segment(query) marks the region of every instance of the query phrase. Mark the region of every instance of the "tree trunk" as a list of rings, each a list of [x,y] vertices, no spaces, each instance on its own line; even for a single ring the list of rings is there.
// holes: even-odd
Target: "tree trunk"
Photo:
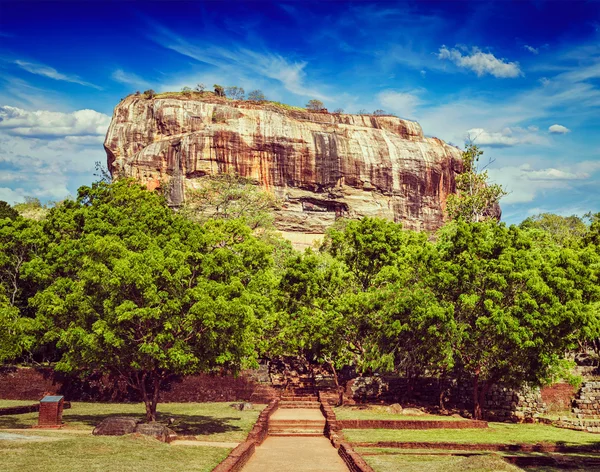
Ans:
[[[158,394],[159,390],[156,386],[157,379],[151,382],[150,391],[149,391],[147,383],[148,378],[146,373],[143,373],[138,381],[140,390],[145,407],[146,413],[146,422],[150,423],[156,421],[156,412],[158,400]]]
[[[479,374],[477,373],[474,378],[473,385],[473,393],[474,411],[473,416],[475,420],[479,420],[483,419],[483,407],[487,394],[493,383],[494,382],[489,380],[481,382],[479,378]]]
[[[334,364],[330,361],[326,361],[330,367],[333,374],[334,382],[336,387],[336,391],[338,395],[338,405],[336,406],[342,406],[344,403],[344,393],[345,389],[339,384],[339,379]]]
[[[476,420],[480,420],[482,417],[482,406],[480,402],[479,381],[479,375],[478,373],[474,375],[473,386],[473,403],[474,407],[473,414],[473,418]]]

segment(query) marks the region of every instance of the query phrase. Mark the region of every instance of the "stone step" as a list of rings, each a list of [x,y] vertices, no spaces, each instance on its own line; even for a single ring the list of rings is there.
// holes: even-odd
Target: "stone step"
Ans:
[[[274,433],[269,432],[269,436],[278,437],[320,437],[324,436],[324,432],[272,432]]]
[[[317,420],[301,419],[273,419],[269,420],[269,428],[274,427],[280,428],[281,427],[324,427],[326,423],[325,418]]]
[[[280,401],[279,408],[284,409],[297,408],[301,408],[316,409],[320,408],[320,403],[317,401]]]
[[[294,402],[318,402],[318,397],[315,395],[282,395],[280,398],[281,401]]]

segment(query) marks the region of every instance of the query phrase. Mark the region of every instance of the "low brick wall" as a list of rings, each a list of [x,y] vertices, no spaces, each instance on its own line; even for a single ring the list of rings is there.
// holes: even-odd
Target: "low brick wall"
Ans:
[[[278,407],[279,399],[273,399],[269,404],[260,414],[257,421],[248,435],[247,440],[254,441],[257,446],[263,443],[268,435],[269,424],[269,420],[272,414],[276,411]]]
[[[251,440],[247,440],[239,445],[231,451],[227,458],[214,468],[211,472],[237,472],[241,470],[253,454],[255,450],[255,442]]]
[[[437,421],[423,420],[424,421],[416,420],[337,420],[338,426],[342,429],[416,429],[420,430],[425,429],[455,429],[488,428],[488,423],[485,421],[445,421],[441,420]]]
[[[374,472],[373,470],[359,454],[355,452],[350,444],[346,442],[341,442],[338,449],[338,453],[347,466],[351,472]]]
[[[51,369],[17,368],[2,368],[0,372],[0,398],[14,400],[39,400],[46,394],[60,394],[73,401],[139,401],[138,395],[122,383],[101,375],[92,375],[85,381],[65,377]],[[250,401],[253,393],[260,384],[245,375],[236,377],[229,375],[222,376],[216,375],[201,374],[187,377],[180,382],[175,382],[166,390],[161,393],[161,403],[175,402]],[[268,395],[264,394],[260,398],[252,399],[256,401],[268,399]]]
[[[570,410],[577,391],[577,389],[571,385],[566,383],[559,383],[554,385],[542,388],[541,391],[541,396],[549,411],[561,411]]]
[[[409,442],[381,441],[379,442],[354,442],[350,444],[355,447],[399,448],[402,449],[434,449],[455,450],[478,451],[511,451],[534,452],[564,452],[579,453],[600,452],[600,447],[586,446],[572,446],[549,444],[470,444],[446,442]]]
[[[0,371],[0,398],[11,400],[30,400],[39,401],[46,393],[58,393],[59,386],[54,381],[52,369],[13,368],[2,368]]]
[[[273,399],[269,404],[259,415],[257,421],[248,435],[246,441],[242,443],[232,450],[225,460],[215,467],[211,472],[236,472],[241,470],[255,452],[255,447],[261,445],[268,435],[268,422],[270,417],[278,408],[279,399]]]

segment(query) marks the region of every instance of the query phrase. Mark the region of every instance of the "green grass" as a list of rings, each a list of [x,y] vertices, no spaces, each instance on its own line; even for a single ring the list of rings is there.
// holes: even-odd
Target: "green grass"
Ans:
[[[426,454],[422,455],[410,454],[399,454],[387,455],[383,455],[363,456],[367,463],[377,472],[390,472],[394,471],[413,472],[420,472],[424,471],[433,472],[451,472],[466,471],[489,472],[504,471],[509,472],[523,470],[504,461],[501,456],[494,454],[487,454],[468,456],[469,457],[435,454]]]
[[[561,472],[568,469],[570,472],[599,471],[597,464],[600,454],[583,454],[543,453],[535,452],[531,453],[517,452],[498,453],[479,451],[462,451],[419,449],[375,448],[358,447],[354,449],[378,472],[407,471],[431,471],[450,472],[468,470],[498,470],[502,471],[525,470],[530,470],[538,472]],[[528,466],[522,469],[509,464],[501,459],[507,456],[553,458],[565,466]]]
[[[38,401],[32,400],[6,400],[0,399],[0,408],[14,407],[21,406],[26,406],[33,405],[38,403]]]
[[[433,421],[468,421],[467,419],[460,417],[456,418],[451,416],[435,415],[426,414],[424,415],[404,415],[396,413],[390,413],[386,411],[387,407],[381,406],[371,406],[366,409],[362,409],[355,407],[338,407],[334,408],[337,420],[357,419],[355,420],[410,420]]]
[[[373,443],[383,441],[414,442],[440,442],[469,443],[479,444],[483,443],[504,444],[513,444],[526,443],[530,444],[543,443],[573,445],[596,446],[600,449],[600,435],[577,431],[557,428],[552,426],[537,424],[521,424],[489,423],[490,427],[486,429],[442,429],[420,430],[377,430],[373,429],[363,430],[357,430],[347,429],[342,432],[349,442],[364,442]]]
[[[49,441],[16,441],[0,440],[0,469],[4,472],[113,472],[151,472],[210,471],[227,456],[231,449],[213,447],[168,445],[147,437],[126,436],[122,437],[94,437],[90,435],[76,435],[59,432],[38,434],[45,438],[52,437]]]
[[[244,440],[255,422],[264,405],[254,405],[255,409],[248,411],[239,411],[230,407],[230,403],[163,403],[158,405],[158,421],[165,421],[171,417],[176,420],[171,427],[179,434],[192,435],[202,440],[211,441],[240,442]],[[64,410],[63,417],[67,429],[91,430],[104,419],[111,416],[131,416],[144,418],[144,404],[87,403],[83,402],[72,402],[72,408]],[[0,429],[12,429],[29,428],[37,423],[38,413],[30,413],[29,414],[0,416]]]

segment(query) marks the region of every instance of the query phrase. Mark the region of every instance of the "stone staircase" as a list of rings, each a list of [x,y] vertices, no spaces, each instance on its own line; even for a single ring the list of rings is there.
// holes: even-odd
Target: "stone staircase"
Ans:
[[[320,405],[315,387],[314,380],[309,374],[304,374],[295,378],[282,391],[279,404],[279,410],[269,419],[269,436],[293,436],[314,437],[323,436],[326,422],[320,410]]]
[[[325,427],[325,417],[321,419],[312,418],[300,419],[281,419],[271,418],[269,422],[269,436],[293,436],[316,437],[323,436]]]

